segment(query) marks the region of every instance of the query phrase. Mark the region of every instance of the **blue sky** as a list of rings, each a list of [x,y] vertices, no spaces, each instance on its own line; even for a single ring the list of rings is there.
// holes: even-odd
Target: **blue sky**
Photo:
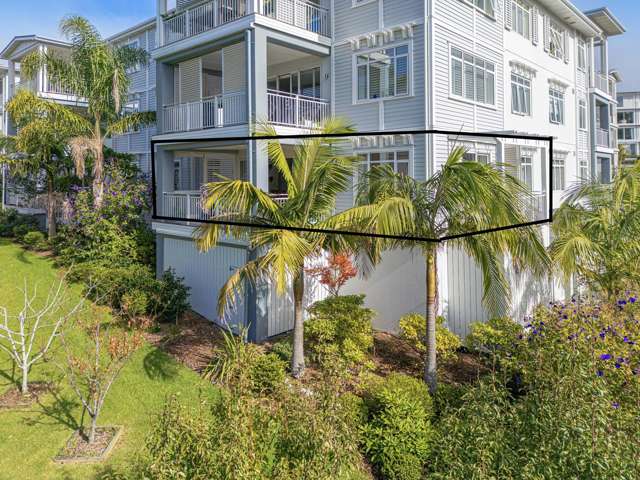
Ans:
[[[36,33],[46,36],[58,38],[58,22],[65,14],[76,13],[88,17],[104,35],[108,36],[154,15],[156,0],[3,0],[2,13],[0,20],[0,44],[3,48],[13,36]],[[622,74],[624,79],[622,90],[640,90],[640,64],[637,54],[630,54],[637,50],[640,43],[640,0],[573,0],[580,9],[586,10],[607,5],[627,29],[627,33],[620,37],[612,39],[610,48],[611,66],[618,69]]]

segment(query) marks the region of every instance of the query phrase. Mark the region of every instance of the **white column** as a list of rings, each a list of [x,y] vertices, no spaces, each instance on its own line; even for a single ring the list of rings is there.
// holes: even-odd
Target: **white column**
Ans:
[[[156,0],[157,7],[156,24],[156,45],[160,46],[164,45],[164,24],[162,16],[166,13],[167,9],[167,0]]]

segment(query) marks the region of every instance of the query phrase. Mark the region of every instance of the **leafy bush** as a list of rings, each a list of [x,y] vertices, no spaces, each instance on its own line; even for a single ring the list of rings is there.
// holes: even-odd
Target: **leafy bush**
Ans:
[[[249,366],[252,383],[252,389],[257,393],[263,394],[275,392],[284,382],[286,374],[286,364],[276,355],[271,353],[256,355],[253,364]]]
[[[640,478],[640,466],[636,459],[637,444],[627,439],[640,438],[640,425],[637,420],[637,406],[640,401],[640,353],[638,349],[638,323],[640,312],[636,296],[629,295],[620,299],[617,306],[572,302],[538,309],[522,335],[511,349],[512,363],[522,375],[524,394],[515,398],[506,386],[506,376],[502,370],[469,388],[458,407],[447,410],[438,423],[438,436],[430,465],[430,479],[489,478],[537,479],[542,478],[610,478],[631,479]]]
[[[23,241],[25,236],[30,232],[32,231],[32,227],[30,225],[26,224],[19,224],[15,226],[12,228],[13,237],[20,241]]]
[[[271,345],[271,352],[279,357],[283,361],[288,364],[290,364],[293,352],[293,347],[290,339],[286,338],[287,339],[282,339],[276,342]]]
[[[173,269],[167,269],[160,278],[157,285],[156,291],[151,300],[151,311],[162,321],[171,321],[176,322],[190,307],[189,300],[189,287],[185,286],[183,277],[178,277]]]
[[[343,363],[348,367],[365,364],[367,358],[367,354],[373,345],[373,332],[371,324],[374,314],[373,310],[364,307],[364,295],[351,295],[347,296],[333,296],[321,301],[317,302],[308,309],[310,315],[309,319],[305,324],[305,340],[308,347],[318,362],[324,365]]]
[[[469,349],[481,352],[508,352],[513,346],[523,332],[522,326],[509,318],[494,318],[489,320],[485,323],[481,322],[475,322],[470,325],[470,331],[466,339],[466,344]]]
[[[416,350],[421,353],[426,352],[426,336],[425,332],[426,328],[426,320],[424,316],[417,313],[411,313],[402,317],[399,322],[400,332],[400,336],[412,346]],[[462,344],[459,337],[444,326],[445,320],[441,315],[436,318],[436,349],[438,358],[441,362],[446,363],[455,360],[457,357],[456,353]]]
[[[0,210],[0,237],[10,237],[12,236],[21,238],[23,236],[28,232],[38,230],[39,226],[36,216],[19,214],[15,209],[6,209],[4,210]],[[15,233],[13,229],[17,229]]]
[[[143,290],[134,289],[123,294],[120,301],[121,305],[121,311],[125,318],[134,319],[145,314],[149,309],[149,299],[147,294]]]
[[[22,241],[27,247],[31,249],[36,249],[37,246],[45,243],[45,237],[43,233],[39,231],[31,231],[24,235]]]
[[[376,381],[364,397],[368,410],[367,422],[362,428],[362,436],[363,450],[371,462],[380,472],[385,479],[396,480],[419,480],[422,476],[423,469],[428,457],[433,432],[430,422],[432,407],[427,387],[419,380],[400,374],[393,374],[381,383]]]

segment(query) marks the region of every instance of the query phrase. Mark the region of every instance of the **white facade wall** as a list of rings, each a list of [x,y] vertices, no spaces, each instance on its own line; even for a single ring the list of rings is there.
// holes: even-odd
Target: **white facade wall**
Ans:
[[[618,92],[618,129],[619,133],[618,140],[620,144],[625,146],[628,155],[635,158],[640,156],[640,92]]]

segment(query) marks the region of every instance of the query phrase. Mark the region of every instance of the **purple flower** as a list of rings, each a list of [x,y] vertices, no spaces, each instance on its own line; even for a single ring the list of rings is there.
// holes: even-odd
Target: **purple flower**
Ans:
[[[615,368],[618,369],[620,369],[621,368],[621,364],[617,362],[615,364]]]
[[[618,409],[620,406],[621,405],[617,402],[613,402],[612,405],[612,406],[614,409]]]
[[[601,354],[600,357],[601,360],[605,361],[610,359],[613,357],[609,354]]]
[[[633,304],[634,303],[635,303],[637,299],[635,298],[637,297],[630,297],[629,300],[629,302]]]
[[[602,377],[604,376],[604,372],[602,370],[598,370],[596,374],[597,374],[598,377]]]

